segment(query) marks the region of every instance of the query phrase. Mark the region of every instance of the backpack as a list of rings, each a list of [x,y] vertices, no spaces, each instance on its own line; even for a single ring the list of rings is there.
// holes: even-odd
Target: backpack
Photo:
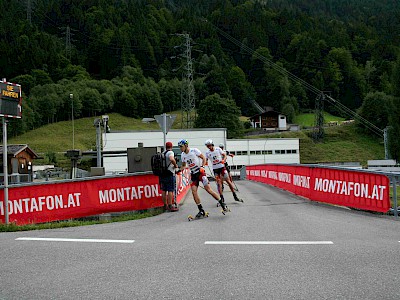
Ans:
[[[169,163],[168,165],[167,163],[167,159],[165,155],[168,151],[167,149],[166,151],[165,151],[161,153],[160,152],[155,154],[151,157],[151,166],[153,174],[157,176],[164,176],[173,174],[168,170]]]

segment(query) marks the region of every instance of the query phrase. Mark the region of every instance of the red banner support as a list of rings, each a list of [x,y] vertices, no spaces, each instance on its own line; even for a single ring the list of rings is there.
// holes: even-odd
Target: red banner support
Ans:
[[[345,170],[330,168],[286,165],[256,165],[254,166],[246,166],[246,175],[247,179],[264,183],[278,187],[309,199],[315,201],[350,207],[365,210],[380,212],[387,212],[390,208],[389,186],[390,182],[388,176],[355,170]]]

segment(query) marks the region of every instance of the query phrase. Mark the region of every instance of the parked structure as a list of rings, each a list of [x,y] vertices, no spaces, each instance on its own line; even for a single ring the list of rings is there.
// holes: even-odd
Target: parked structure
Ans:
[[[287,130],[287,125],[286,116],[278,112],[273,110],[271,107],[267,107],[264,112],[260,113],[249,118],[250,121],[254,129],[255,128],[259,128],[263,129],[267,131],[286,130]]]
[[[7,145],[7,163],[8,169],[9,183],[29,182],[33,181],[33,160],[39,157],[29,146],[25,144],[19,145]],[[1,155],[0,162],[1,168],[0,179],[2,183],[4,181],[3,166],[3,158]],[[0,146],[0,153],[4,152],[3,151],[3,146]]]
[[[370,170],[387,172],[400,172],[400,164],[397,163],[396,160],[390,159],[387,159],[383,160],[368,160],[367,162],[369,171]]]

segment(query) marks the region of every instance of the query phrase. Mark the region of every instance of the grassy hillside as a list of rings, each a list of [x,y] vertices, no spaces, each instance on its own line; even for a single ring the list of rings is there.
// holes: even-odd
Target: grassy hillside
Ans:
[[[384,159],[384,152],[383,139],[371,134],[360,133],[354,125],[341,125],[343,126],[330,127],[325,129],[325,137],[323,141],[319,143],[314,143],[312,139],[312,130],[297,132],[290,132],[284,133],[263,135],[262,138],[269,137],[296,138],[300,138],[300,157],[301,163],[341,162],[360,162],[363,166],[367,166],[367,160],[378,159]]]
[[[291,132],[258,136],[256,138],[281,137],[291,137],[300,139],[300,153],[301,163],[335,162],[342,161],[353,161],[360,162],[365,166],[368,159],[384,159],[384,154],[383,139],[375,136],[371,134],[359,133],[354,125],[327,127],[324,141],[322,143],[314,144],[311,138],[312,131]],[[16,138],[9,139],[8,144],[27,144],[35,151],[45,156],[50,152],[64,152],[72,148],[72,122],[60,122],[45,126],[29,132]],[[95,150],[96,129],[93,125],[94,118],[89,118],[79,119],[74,121],[75,133],[75,148],[83,150]],[[109,124],[111,131],[128,130],[160,130],[159,125],[155,122],[143,124],[141,120],[129,118],[114,113],[109,115]],[[172,128],[181,128],[181,116],[179,112],[171,112],[177,116]],[[308,115],[298,117],[298,121],[303,118],[305,123],[298,123],[304,126],[314,117]],[[60,155],[59,159],[64,160]],[[45,159],[42,163],[47,163]],[[66,166],[70,165],[66,162]]]
[[[315,123],[315,114],[313,113],[305,113],[299,115],[294,118],[293,123],[302,125],[304,127],[312,127]],[[331,121],[338,121],[340,122],[346,120],[343,118],[334,116],[326,112],[324,112],[324,119],[325,123],[327,123]]]

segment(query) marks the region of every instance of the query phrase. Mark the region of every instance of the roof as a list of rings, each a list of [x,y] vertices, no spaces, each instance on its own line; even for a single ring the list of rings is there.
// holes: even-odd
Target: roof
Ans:
[[[276,115],[285,115],[280,112],[273,110],[267,110],[269,111],[265,111],[261,113],[259,113],[248,118],[252,119],[258,117],[262,115],[270,114],[271,116],[271,114]]]
[[[17,145],[7,145],[7,152],[8,156],[10,154],[14,156],[14,157],[18,155],[20,153],[24,151],[26,151],[34,158],[38,158],[39,156],[26,144],[19,144]],[[4,152],[3,151],[3,145],[0,145],[0,153]]]

